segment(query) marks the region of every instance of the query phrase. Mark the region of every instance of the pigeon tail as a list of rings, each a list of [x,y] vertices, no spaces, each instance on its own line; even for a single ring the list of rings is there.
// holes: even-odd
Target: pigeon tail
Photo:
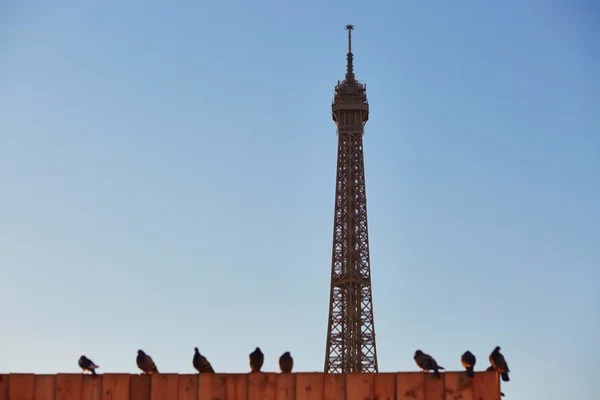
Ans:
[[[441,370],[445,370],[445,368],[441,366],[438,365],[437,368]]]
[[[510,380],[509,375],[508,377],[508,372],[503,372],[501,375],[502,380],[505,382],[509,382]]]
[[[472,377],[474,376],[474,372],[473,367],[468,367],[467,366],[466,371],[467,376]]]

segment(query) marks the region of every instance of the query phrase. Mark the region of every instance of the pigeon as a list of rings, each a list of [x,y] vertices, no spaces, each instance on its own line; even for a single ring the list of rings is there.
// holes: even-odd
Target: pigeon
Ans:
[[[195,353],[193,359],[193,365],[196,370],[200,373],[213,373],[215,372],[210,363],[204,356],[200,354],[198,349],[196,346],[194,349]]]
[[[290,354],[290,352],[285,352],[279,359],[279,366],[282,373],[291,373],[293,368],[293,359]]]
[[[97,375],[94,369],[99,368],[99,367],[84,355],[82,355],[78,361],[79,366],[80,366],[83,371],[83,372],[88,371],[90,371],[93,375]]]
[[[249,360],[252,373],[253,372],[260,372],[264,362],[264,355],[258,346],[249,356]]]
[[[424,372],[430,370],[434,370],[435,377],[441,377],[438,369],[446,369],[438,365],[434,358],[429,355],[424,353],[420,350],[416,350],[414,355],[414,359],[416,363]]]
[[[491,365],[485,370],[488,371],[495,371],[494,367]]]
[[[500,352],[501,348],[498,345],[489,356],[489,360],[493,368],[496,372],[500,373],[503,381],[506,382],[510,381],[508,373],[510,372],[509,368],[504,357]]]
[[[467,376],[472,377],[474,376],[474,372],[473,368],[474,368],[476,362],[476,358],[471,352],[467,350],[462,356],[461,358],[461,362],[463,366],[466,370]]]
[[[143,350],[138,350],[138,354],[136,360],[137,366],[144,372],[142,373],[148,374],[159,373],[159,372],[154,362],[150,356],[146,354]]]

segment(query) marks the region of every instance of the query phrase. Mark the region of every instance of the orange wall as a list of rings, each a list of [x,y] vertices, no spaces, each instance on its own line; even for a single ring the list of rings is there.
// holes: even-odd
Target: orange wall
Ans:
[[[441,379],[419,372],[408,373],[348,374],[297,373],[291,374],[270,373],[181,375],[175,374],[138,375],[122,374],[101,374],[96,377],[79,374],[40,375],[28,374],[16,374],[0,375],[0,400],[339,400],[457,400],[500,400],[500,385],[496,372],[477,372],[473,378],[468,378],[464,372],[444,372]]]

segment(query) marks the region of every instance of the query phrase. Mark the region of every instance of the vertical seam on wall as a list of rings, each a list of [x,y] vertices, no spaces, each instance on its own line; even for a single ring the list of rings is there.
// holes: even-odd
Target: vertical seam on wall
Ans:
[[[80,382],[81,382],[79,398],[81,399],[85,398],[83,397],[84,389],[84,375],[82,372]]]

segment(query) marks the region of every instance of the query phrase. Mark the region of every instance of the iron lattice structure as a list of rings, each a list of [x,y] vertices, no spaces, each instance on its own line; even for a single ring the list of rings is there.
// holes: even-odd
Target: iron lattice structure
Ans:
[[[365,183],[362,139],[365,125],[369,115],[369,107],[366,95],[366,86],[357,81],[353,72],[353,57],[351,45],[351,37],[352,25],[347,25],[348,39],[347,69],[345,80],[337,83],[332,109],[333,119],[337,126],[338,148],[334,223],[329,318],[324,373],[378,372],[372,297]]]

